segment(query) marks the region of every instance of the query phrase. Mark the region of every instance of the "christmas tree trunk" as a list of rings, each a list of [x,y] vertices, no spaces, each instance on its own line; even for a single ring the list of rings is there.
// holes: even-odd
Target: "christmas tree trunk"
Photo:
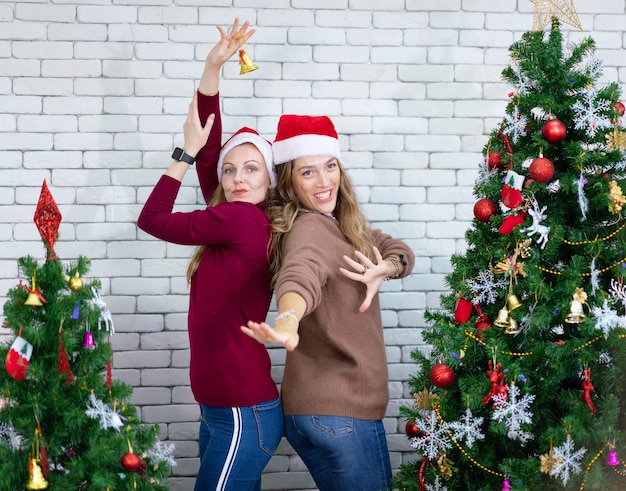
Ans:
[[[44,181],[35,219],[48,253],[43,265],[30,256],[19,259],[20,280],[8,293],[4,309],[4,327],[16,335],[0,347],[6,370],[0,370],[0,490],[60,489],[70,491],[164,490],[168,487],[160,482],[170,474],[172,447],[158,440],[159,427],[141,424],[135,407],[127,402],[133,391],[129,385],[112,379],[111,372],[112,349],[109,340],[114,331],[112,316],[99,295],[100,284],[97,279],[85,280],[90,264],[88,258],[82,257],[63,265],[54,252],[54,245],[61,215]]]
[[[474,189],[475,201],[473,226],[466,232],[467,252],[452,257],[453,271],[446,278],[451,293],[441,296],[442,309],[425,313],[431,328],[423,336],[432,346],[430,354],[417,350],[412,354],[419,371],[408,381],[415,404],[400,409],[407,420],[407,436],[419,455],[413,463],[403,465],[393,484],[400,490],[626,490],[626,469],[620,458],[626,459],[624,369],[626,365],[626,288],[623,281],[626,262],[626,225],[623,214],[626,159],[624,150],[626,139],[621,119],[624,113],[618,84],[599,85],[602,63],[593,57],[594,41],[588,38],[564,50],[559,21],[553,18],[550,32],[531,31],[510,47],[511,63],[503,72],[504,79],[514,87],[501,124],[490,135]]]

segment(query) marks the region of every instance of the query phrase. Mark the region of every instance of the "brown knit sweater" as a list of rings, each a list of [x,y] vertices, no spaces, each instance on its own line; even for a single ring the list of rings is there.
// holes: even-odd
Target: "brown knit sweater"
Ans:
[[[342,259],[343,254],[354,258],[354,249],[346,242],[334,218],[316,213],[301,213],[285,241],[284,259],[276,287],[277,298],[290,291],[298,292],[306,301],[307,309],[299,327],[300,342],[296,350],[287,354],[282,386],[282,396],[285,416],[311,414],[341,416],[370,420],[383,419],[388,402],[388,375],[379,298],[377,294],[367,312],[360,313],[358,309],[365,297],[365,285],[342,276],[338,268],[347,266]],[[402,276],[408,275],[414,266],[414,254],[404,242],[376,230],[371,232],[383,257],[393,254],[403,255],[406,263]]]

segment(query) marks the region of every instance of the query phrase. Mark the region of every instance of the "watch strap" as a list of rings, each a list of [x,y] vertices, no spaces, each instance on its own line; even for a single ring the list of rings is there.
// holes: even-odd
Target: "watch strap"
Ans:
[[[182,161],[192,166],[195,162],[195,158],[185,152],[182,148],[178,147],[176,147],[173,152],[172,155],[173,160]]]

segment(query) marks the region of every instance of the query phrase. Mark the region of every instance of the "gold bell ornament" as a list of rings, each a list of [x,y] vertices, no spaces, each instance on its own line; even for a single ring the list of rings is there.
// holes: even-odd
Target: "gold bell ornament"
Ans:
[[[42,459],[46,459],[45,454],[45,450],[41,444],[40,439],[41,435],[39,427],[39,422],[37,420],[38,428],[35,432],[35,436],[32,445],[31,457],[29,461],[29,478],[26,485],[26,490],[40,490],[49,488],[45,475],[47,475],[47,460],[45,460],[46,474],[44,475],[41,465]]]
[[[239,51],[240,75],[243,75],[250,72],[258,69],[259,68],[252,60],[247,52],[242,48]]]
[[[42,490],[48,488],[48,483],[45,478],[42,470],[39,464],[39,460],[35,458],[31,458],[29,466],[29,478],[26,485],[26,490]]]
[[[26,290],[29,294],[27,300],[25,301],[25,305],[34,306],[43,306],[42,299],[45,300],[40,292],[40,288],[36,286],[36,270],[33,274],[31,288],[26,287]]]
[[[520,333],[519,325],[516,319],[510,317],[509,321],[509,325],[505,328],[504,333],[510,335],[516,335]]]
[[[510,324],[510,320],[508,308],[504,307],[499,310],[497,317],[494,321],[493,324],[497,326],[497,327],[508,328]]]
[[[570,309],[564,321],[569,324],[579,324],[585,320],[586,316],[584,312],[583,305],[587,299],[587,295],[583,288],[577,288],[577,289],[573,296],[573,299],[570,305]]]
[[[507,299],[507,305],[509,312],[510,312],[519,308],[523,305],[515,294],[509,293]]]

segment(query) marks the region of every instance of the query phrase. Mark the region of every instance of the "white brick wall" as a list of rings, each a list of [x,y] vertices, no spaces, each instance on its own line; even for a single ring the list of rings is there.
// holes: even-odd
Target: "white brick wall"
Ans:
[[[171,149],[182,142],[182,123],[208,48],[217,40],[216,23],[228,26],[235,16],[249,20],[258,31],[246,48],[261,69],[240,77],[236,60],[225,66],[222,87],[225,132],[247,124],[272,140],[280,113],[327,113],[336,122],[346,162],[371,221],[411,244],[418,258],[413,275],[401,282],[385,283],[381,295],[389,359],[391,400],[385,421],[394,469],[414,455],[406,440],[397,408],[411,400],[405,383],[414,369],[409,353],[422,345],[423,309],[437,308],[451,254],[464,251],[463,234],[472,221],[473,181],[487,133],[501,120],[509,88],[500,82],[500,72],[508,62],[508,47],[532,26],[533,8],[530,0],[340,0],[136,0],[123,3],[81,0],[66,5],[40,1],[20,2],[0,1],[0,297],[18,281],[16,259],[28,253],[43,260],[45,254],[32,219],[42,181],[45,177],[64,217],[56,250],[64,260],[86,255],[92,258],[92,274],[103,280],[103,297],[114,316],[117,333],[113,338],[115,376],[134,385],[133,399],[146,423],[160,422],[163,436],[176,444],[177,463],[170,484],[174,491],[191,490],[198,463],[196,439],[198,412],[188,385],[188,349],[186,329],[187,292],[184,275],[190,249],[156,241],[136,229],[135,219],[153,184],[168,165]],[[605,64],[605,79],[625,84],[626,14],[624,0],[575,0],[584,33],[563,25],[564,39],[575,41],[589,34],[597,41],[597,55]],[[285,441],[264,474],[264,490],[313,489],[312,479]],[[185,211],[201,204],[196,179],[191,175],[181,191],[177,208]],[[271,348],[274,377],[279,384],[285,351]]]

